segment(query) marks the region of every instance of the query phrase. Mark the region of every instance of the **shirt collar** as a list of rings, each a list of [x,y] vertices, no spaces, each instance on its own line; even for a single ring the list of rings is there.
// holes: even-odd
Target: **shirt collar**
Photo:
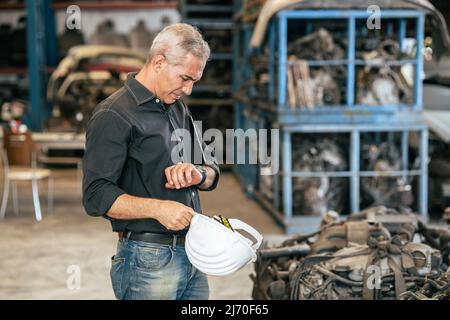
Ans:
[[[125,84],[126,89],[130,92],[133,97],[138,105],[141,105],[152,100],[156,98],[156,96],[137,80],[136,81],[135,77],[137,73],[136,72],[132,72],[128,74],[126,79]]]

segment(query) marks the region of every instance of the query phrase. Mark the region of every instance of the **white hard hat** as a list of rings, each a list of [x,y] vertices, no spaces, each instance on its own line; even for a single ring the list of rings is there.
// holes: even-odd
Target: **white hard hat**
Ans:
[[[191,221],[190,227],[186,237],[185,249],[190,262],[199,270],[210,275],[222,276],[230,274],[238,270],[244,266],[256,260],[256,251],[259,247],[263,239],[260,233],[247,224],[237,219],[228,219],[222,216],[211,217],[200,214],[195,214]],[[243,230],[255,239],[255,242],[244,236],[235,230]]]

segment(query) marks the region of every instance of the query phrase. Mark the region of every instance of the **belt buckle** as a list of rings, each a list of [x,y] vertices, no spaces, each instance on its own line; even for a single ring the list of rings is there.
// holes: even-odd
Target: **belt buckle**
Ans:
[[[173,235],[173,237],[172,246],[175,247],[177,242],[177,235]]]

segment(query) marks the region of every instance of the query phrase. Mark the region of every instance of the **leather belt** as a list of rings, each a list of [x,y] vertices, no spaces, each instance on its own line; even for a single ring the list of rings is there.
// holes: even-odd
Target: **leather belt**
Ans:
[[[148,233],[139,233],[126,231],[124,232],[119,232],[119,239],[126,238],[136,241],[140,241],[144,242],[153,243],[176,246],[177,245],[184,245],[185,241],[185,235],[168,234]]]

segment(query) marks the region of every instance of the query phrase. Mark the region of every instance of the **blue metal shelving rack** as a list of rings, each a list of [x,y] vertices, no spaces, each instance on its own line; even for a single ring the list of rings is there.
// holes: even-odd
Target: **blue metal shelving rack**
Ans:
[[[277,101],[279,121],[283,123],[300,122],[308,124],[313,123],[370,123],[392,121],[396,123],[401,122],[408,123],[420,121],[422,116],[417,112],[407,112],[411,111],[420,111],[422,107],[422,90],[421,79],[423,67],[423,57],[417,53],[415,59],[395,60],[383,62],[389,65],[400,65],[411,64],[415,66],[415,80],[414,101],[414,105],[389,105],[371,106],[356,104],[354,100],[355,94],[355,70],[357,66],[364,66],[371,63],[363,60],[356,59],[355,55],[356,41],[356,19],[368,19],[371,13],[361,10],[296,10],[294,11],[281,11],[276,18],[276,30],[271,29],[276,32],[275,36],[278,43],[276,47],[278,52],[278,93]],[[304,110],[297,112],[291,112],[286,104],[286,86],[287,78],[286,74],[287,58],[288,22],[295,19],[307,20],[343,19],[347,21],[347,36],[348,46],[345,60],[312,60],[307,62],[310,66],[347,65],[346,96],[346,105],[336,106],[316,108],[312,111]],[[398,41],[400,45],[406,35],[406,19],[414,19],[416,23],[416,30],[417,52],[422,52],[424,37],[424,13],[416,10],[384,10],[381,15],[381,19],[396,19],[399,23]],[[396,112],[401,112],[401,116],[397,116]]]
[[[413,65],[415,72],[412,104],[368,106],[355,103],[355,78],[356,68],[375,63],[356,59],[356,45],[357,23],[360,19],[367,19],[370,14],[363,10],[304,9],[306,10],[285,10],[278,13],[270,22],[266,42],[269,54],[267,67],[269,76],[267,91],[268,101],[258,101],[251,90],[242,88],[251,77],[253,71],[248,61],[251,54],[258,56],[260,49],[252,52],[248,46],[253,25],[238,24],[235,28],[235,69],[238,74],[234,77],[233,92],[240,94],[235,103],[235,127],[246,129],[250,125],[258,129],[258,121],[248,119],[250,114],[265,118],[264,114],[269,114],[275,126],[280,129],[282,158],[281,171],[273,180],[273,200],[268,200],[258,192],[258,174],[255,170],[255,166],[248,165],[238,166],[235,170],[247,192],[262,204],[285,229],[287,233],[312,231],[318,227],[320,217],[297,215],[293,212],[293,193],[292,182],[294,178],[332,177],[349,179],[350,196],[349,203],[351,212],[360,211],[360,179],[366,177],[417,177],[419,182],[418,199],[418,212],[427,220],[427,181],[428,131],[422,119],[422,79],[423,59],[421,54],[424,37],[424,12],[416,10],[403,10],[381,9],[381,20],[386,19],[389,32],[393,33],[393,23],[397,28],[397,37],[400,47],[407,34],[407,24],[413,22],[415,26],[416,54],[413,59],[382,61],[389,66]],[[289,62],[287,56],[289,23],[294,20],[306,22],[311,31],[311,21],[328,21],[332,19],[346,22],[347,46],[345,60],[315,60],[307,61],[310,67],[340,65],[346,66],[346,89],[345,104],[337,106],[316,106],[311,110],[299,109],[292,110],[287,104],[287,79],[286,68]],[[348,135],[350,155],[348,171],[339,172],[298,172],[292,170],[292,135],[306,133],[332,133]],[[402,168],[398,171],[380,172],[361,170],[360,162],[361,146],[361,133],[374,132],[400,133],[401,137]],[[419,168],[408,168],[409,133],[417,133],[420,138],[419,148],[420,164]],[[247,95],[251,99],[242,99]]]

